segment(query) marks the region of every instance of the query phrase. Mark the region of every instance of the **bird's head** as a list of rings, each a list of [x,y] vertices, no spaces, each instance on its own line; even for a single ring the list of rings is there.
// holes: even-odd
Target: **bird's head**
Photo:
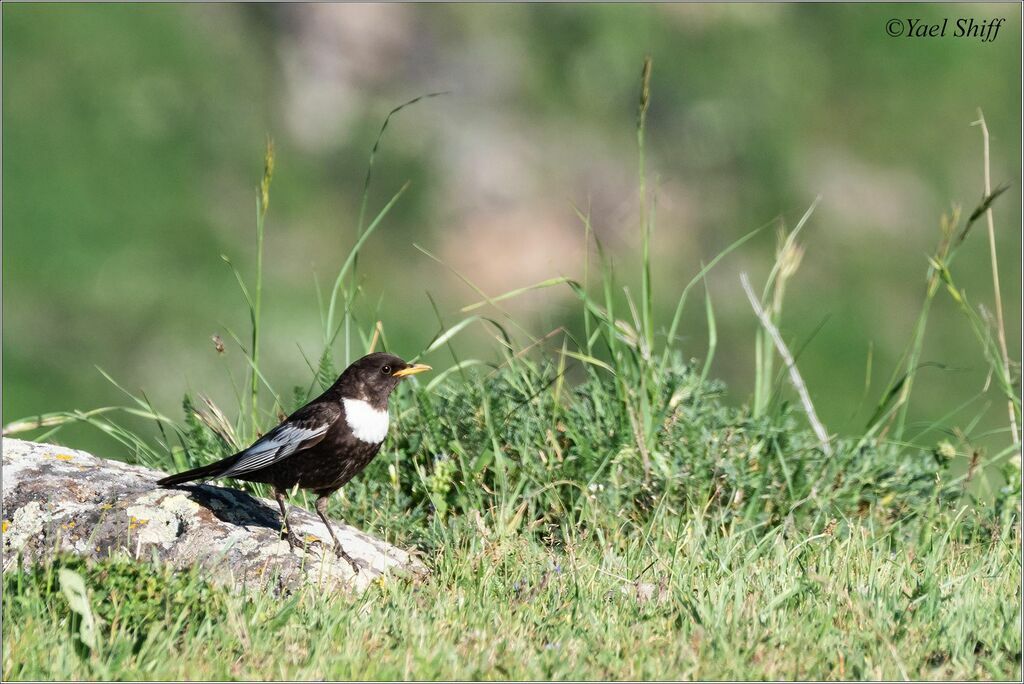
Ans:
[[[339,384],[343,397],[364,400],[374,405],[386,405],[387,398],[403,378],[432,369],[429,365],[408,363],[396,355],[378,352],[367,355],[353,362],[343,373],[339,379]]]

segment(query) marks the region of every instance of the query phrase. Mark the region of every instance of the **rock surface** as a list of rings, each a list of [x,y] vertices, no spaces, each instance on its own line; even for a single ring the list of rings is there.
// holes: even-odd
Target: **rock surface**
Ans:
[[[98,558],[124,552],[137,559],[167,562],[179,568],[202,566],[212,581],[231,586],[265,587],[286,593],[305,583],[328,589],[360,591],[384,574],[425,575],[426,567],[408,553],[339,522],[331,521],[344,548],[362,568],[359,573],[335,556],[328,531],[318,517],[292,504],[288,517],[296,533],[308,540],[310,535],[325,542],[308,544],[306,550],[290,550],[287,542],[280,539],[279,511],[276,503],[233,489],[206,484],[193,484],[162,490],[153,483],[166,474],[144,467],[99,458],[85,452],[54,445],[4,438],[2,442],[3,572],[15,568],[19,555],[26,564],[45,559],[60,551]]]

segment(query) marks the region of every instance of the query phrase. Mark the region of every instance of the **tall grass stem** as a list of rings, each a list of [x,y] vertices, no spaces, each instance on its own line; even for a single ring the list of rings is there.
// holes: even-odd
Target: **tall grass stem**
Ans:
[[[266,142],[264,169],[259,188],[259,195],[257,201],[257,260],[255,290],[252,317],[252,335],[251,342],[253,371],[251,375],[250,398],[251,406],[252,427],[254,434],[258,429],[259,361],[259,340],[261,308],[265,217],[269,206],[269,191],[275,163],[273,140],[268,136]]]
[[[996,317],[997,336],[1001,354],[1004,374],[1009,378],[1009,357],[1006,340],[996,246],[995,242],[993,209],[989,206],[986,210],[986,217],[993,285],[994,305]],[[990,139],[986,121],[980,107],[978,113],[978,120],[971,125],[978,125],[982,133],[983,145],[984,179],[985,197],[990,196],[992,192],[991,185],[990,158]],[[1020,441],[1017,424],[1018,419],[1013,400],[1009,399],[1008,407],[1013,444],[1019,447]]]
[[[789,371],[790,379],[797,391],[807,416],[825,454],[831,457],[832,451],[828,434],[818,417],[806,386],[798,370],[794,360],[778,330],[756,296],[745,273],[741,273],[740,277],[741,283],[754,310],[761,323],[774,342],[778,352],[786,364]]]

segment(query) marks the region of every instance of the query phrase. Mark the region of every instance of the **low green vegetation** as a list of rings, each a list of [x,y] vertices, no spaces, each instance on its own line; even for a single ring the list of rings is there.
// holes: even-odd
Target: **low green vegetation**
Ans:
[[[424,530],[437,544],[428,555],[434,575],[424,584],[385,583],[356,598],[311,590],[280,599],[269,594],[230,596],[197,578],[118,559],[87,567],[80,561],[65,562],[84,576],[101,627],[96,648],[84,648],[53,569],[4,575],[4,679],[431,679],[435,678],[586,679],[813,679],[817,678],[1012,679],[1019,677],[1019,540],[1010,529],[968,533],[954,514],[911,526],[887,526],[869,518],[819,529],[713,526],[695,508],[682,517],[667,514],[646,528],[627,518],[616,528],[581,532],[570,541],[556,543],[529,520],[510,526],[491,513],[439,521]]]
[[[67,558],[47,567],[4,574],[4,679],[435,679],[682,679],[951,678],[1012,679],[1020,677],[1020,448],[1006,428],[1005,450],[983,455],[958,431],[925,444],[927,429],[903,421],[927,325],[926,307],[907,353],[861,434],[837,437],[817,426],[810,398],[789,391],[798,371],[781,361],[771,335],[758,336],[758,391],[752,406],[734,409],[721,401],[726,388],[708,376],[715,348],[713,304],[703,299],[712,344],[703,360],[685,359],[677,345],[679,313],[706,273],[745,239],[710,261],[682,293],[674,320],[656,321],[650,304],[657,291],[647,268],[653,210],[642,219],[643,270],[635,298],[594,240],[598,266],[581,284],[556,278],[535,287],[571,287],[580,300],[580,327],[537,336],[503,312],[500,297],[486,297],[455,324],[442,325],[424,357],[451,356],[449,368],[395,393],[392,434],[375,463],[331,501],[332,513],[402,546],[419,548],[433,573],[420,583],[388,578],[358,597],[304,590],[292,595],[232,594],[201,577],[115,558],[96,563]],[[183,422],[162,416],[140,395],[129,411],[158,421],[162,438],[152,444],[117,424],[111,410],[44,416],[34,424],[45,438],[70,421],[86,421],[115,438],[140,462],[169,471],[230,454],[335,379],[338,369],[332,349],[342,345],[354,355],[386,345],[385,329],[357,311],[356,255],[398,197],[360,226],[358,243],[321,301],[325,351],[309,365],[308,384],[282,394],[265,384],[252,350],[258,349],[260,286],[237,274],[252,315],[251,337],[235,340],[249,361],[234,410],[224,411],[201,397],[185,397]],[[927,303],[944,289],[961,303],[1016,421],[1020,414],[1019,382],[951,275],[951,259],[997,192],[968,217],[947,219],[928,279]],[[756,303],[768,325],[778,325],[786,281],[799,266],[801,223],[780,235],[778,260]],[[495,332],[497,361],[459,358],[452,339],[476,324]],[[270,149],[258,204],[260,246],[273,165]],[[646,68],[638,131],[641,153],[648,76]],[[82,577],[85,601],[61,578]],[[584,231],[592,241],[587,214],[579,214]],[[641,154],[640,188],[646,206],[646,191]]]

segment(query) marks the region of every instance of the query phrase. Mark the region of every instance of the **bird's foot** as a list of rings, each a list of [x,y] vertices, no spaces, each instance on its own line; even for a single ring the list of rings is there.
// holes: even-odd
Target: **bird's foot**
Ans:
[[[345,560],[353,569],[357,575],[360,571],[360,567],[355,559],[345,552],[340,543],[335,542],[334,549],[337,558]]]
[[[323,541],[314,535],[300,535],[285,527],[281,532],[281,538],[287,541],[289,545],[289,549],[293,551],[297,548],[306,551],[311,544],[319,544],[323,547]]]

